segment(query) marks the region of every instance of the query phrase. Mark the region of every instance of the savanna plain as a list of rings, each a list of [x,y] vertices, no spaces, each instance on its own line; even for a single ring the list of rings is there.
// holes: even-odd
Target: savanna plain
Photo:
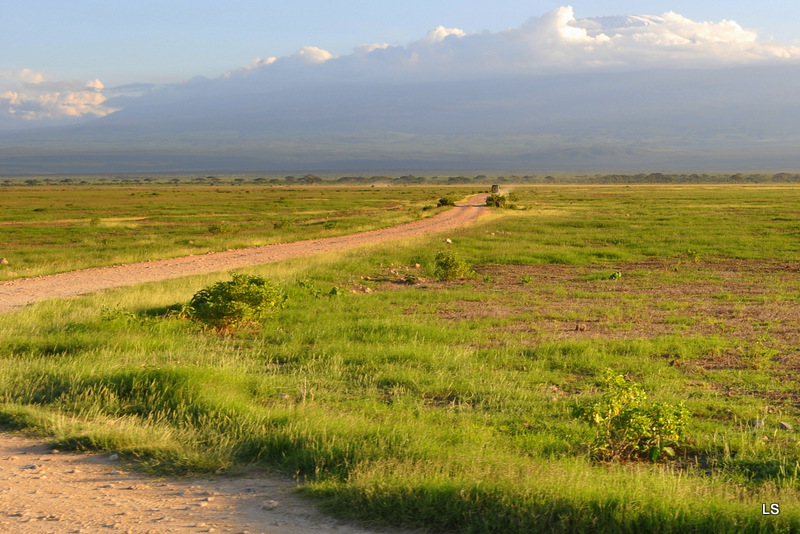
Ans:
[[[0,427],[36,434],[61,448],[111,451],[154,476],[276,471],[295,475],[303,492],[317,499],[328,513],[372,524],[414,527],[433,532],[800,532],[800,186],[762,185],[540,185],[514,188],[514,209],[495,208],[474,225],[446,233],[238,270],[269,281],[282,303],[257,320],[213,327],[194,319],[188,305],[197,291],[231,279],[230,273],[217,273],[117,289],[73,299],[41,301],[0,317]],[[0,198],[0,279],[348,233],[419,219],[450,207],[435,207],[442,197],[461,199],[480,191],[478,187],[306,188],[186,185],[3,187]]]

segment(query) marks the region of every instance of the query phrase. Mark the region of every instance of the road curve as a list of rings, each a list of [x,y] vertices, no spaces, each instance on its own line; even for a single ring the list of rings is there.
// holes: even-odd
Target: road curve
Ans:
[[[488,210],[484,205],[485,195],[475,195],[452,209],[430,218],[381,229],[334,237],[261,246],[220,252],[80,270],[56,274],[0,282],[0,314],[46,299],[71,297],[107,289],[169,279],[234,269],[333,251],[343,250],[462,227],[473,223]]]

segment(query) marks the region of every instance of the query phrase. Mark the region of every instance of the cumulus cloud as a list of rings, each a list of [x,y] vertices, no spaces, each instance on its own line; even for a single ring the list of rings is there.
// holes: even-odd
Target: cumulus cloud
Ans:
[[[435,55],[441,58],[443,46],[449,48],[448,56],[461,63],[461,67],[482,71],[501,71],[527,73],[572,72],[612,68],[641,68],[722,66],[780,59],[800,59],[800,48],[759,41],[755,32],[746,30],[734,21],[697,22],[671,11],[657,16],[604,17],[577,20],[572,7],[566,5],[539,17],[531,18],[519,27],[496,33],[461,35],[459,39],[445,39],[436,43]],[[425,56],[419,45],[415,46],[413,52],[424,62]]]
[[[223,78],[229,78],[236,74],[240,73],[244,73],[264,67],[270,65],[275,62],[277,58],[273,56],[264,58],[258,57],[254,59],[252,63],[248,65],[242,66],[232,71],[226,72],[223,76]]]
[[[674,12],[667,12],[661,15],[641,15],[577,19],[573,7],[564,6],[528,20],[519,26],[498,32],[469,32],[459,28],[436,27],[421,39],[403,46],[392,46],[384,43],[359,45],[351,55],[336,57],[324,50],[309,45],[290,56],[248,66],[228,74],[263,70],[270,73],[276,84],[284,78],[294,84],[300,79],[294,69],[291,77],[282,75],[289,64],[305,64],[309,77],[317,66],[324,64],[326,80],[337,69],[345,79],[356,75],[362,78],[407,79],[425,75],[426,79],[465,79],[497,75],[529,75],[574,72],[671,68],[697,68],[791,61],[800,61],[800,47],[782,45],[769,41],[759,41],[757,34],[730,20],[697,22]]]
[[[43,73],[34,71],[31,69],[24,69],[18,72],[17,76],[20,81],[24,83],[35,84],[42,83],[45,81]]]
[[[370,53],[376,50],[384,50],[391,47],[391,45],[387,43],[370,43],[366,44],[362,44],[355,47],[354,51],[357,56],[362,56]]]
[[[448,37],[453,36],[460,38],[468,35],[464,31],[458,28],[447,28],[443,26],[438,26],[427,34],[420,42],[427,44],[442,42]]]
[[[48,80],[45,74],[31,69],[24,69],[20,71],[0,71],[0,117],[30,121],[53,119],[78,118],[88,116],[102,117],[116,110],[106,105],[106,97],[103,92],[104,86],[99,79],[82,82],[74,80]]]
[[[307,46],[300,49],[292,58],[300,61],[303,63],[311,65],[316,65],[324,63],[334,58],[334,57],[329,51],[313,46]]]
[[[310,66],[323,64],[336,57],[328,51],[318,47],[312,46],[305,46],[292,55],[287,57],[279,58],[271,56],[265,58],[257,57],[252,63],[227,72],[221,77],[226,78],[230,78],[246,74],[252,71],[259,70],[277,63],[283,66],[288,65],[303,65]],[[356,53],[366,54],[377,48],[381,48],[381,45],[363,45],[362,49]]]

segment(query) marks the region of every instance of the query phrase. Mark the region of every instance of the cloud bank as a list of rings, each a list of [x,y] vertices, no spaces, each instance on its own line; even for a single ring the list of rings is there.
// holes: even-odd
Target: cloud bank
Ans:
[[[116,110],[106,105],[106,97],[103,92],[104,86],[99,79],[82,82],[74,80],[49,80],[45,74],[31,69],[24,69],[20,72],[0,71],[0,119],[30,121],[73,119],[89,116],[102,117]]]
[[[695,21],[673,12],[654,15],[578,18],[571,6],[563,6],[504,31],[492,32],[437,26],[418,40],[401,46],[378,42],[357,45],[352,53],[339,56],[311,44],[286,57],[263,56],[216,79],[197,78],[185,83],[159,87],[134,85],[107,90],[100,81],[52,80],[44,73],[29,69],[16,72],[0,71],[0,130],[41,123],[66,122],[109,115],[104,121],[116,117],[115,111],[156,118],[167,113],[177,116],[182,109],[189,115],[232,117],[236,106],[250,110],[270,104],[272,98],[295,98],[292,94],[310,94],[303,105],[314,104],[337,97],[336,88],[364,89],[367,95],[391,87],[403,87],[412,84],[462,82],[478,83],[493,82],[498,86],[513,84],[522,79],[544,79],[556,75],[678,71],[753,66],[800,65],[800,47],[760,40],[757,34],[733,21]],[[474,98],[473,108],[503,106],[486,88],[486,93]],[[385,107],[416,99],[419,95],[401,93],[400,98],[380,104]]]
[[[383,43],[365,44],[356,47],[353,54],[337,57],[322,49],[308,46],[292,56],[256,60],[253,64],[227,73],[228,78],[261,72],[278,78],[296,78],[299,72],[314,76],[313,68],[323,69],[328,78],[337,71],[344,77],[355,75],[366,78],[394,79],[403,78],[465,79],[502,75],[541,75],[592,71],[716,67],[800,61],[800,48],[757,39],[758,35],[733,21],[697,22],[674,12],[667,12],[659,16],[645,15],[577,19],[571,6],[563,6],[540,17],[534,17],[517,27],[498,32],[468,32],[458,28],[436,27],[420,40],[403,46],[394,46]],[[299,65],[312,68],[300,70]]]

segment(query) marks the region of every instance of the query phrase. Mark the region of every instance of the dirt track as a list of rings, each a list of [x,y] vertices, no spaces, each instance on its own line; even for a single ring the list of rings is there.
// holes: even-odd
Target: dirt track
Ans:
[[[32,439],[0,433],[0,534],[82,533],[180,534],[213,532],[223,534],[413,534],[409,531],[369,529],[328,517],[318,512],[314,503],[293,491],[297,485],[292,479],[273,475],[192,479],[154,479],[131,473],[109,454],[82,454],[58,452]]]
[[[51,298],[71,297],[106,289],[199,274],[221,271],[341,250],[453,229],[475,222],[487,210],[483,205],[484,195],[476,195],[452,209],[430,218],[387,228],[336,237],[263,246],[213,253],[75,271],[51,275],[0,282],[0,313],[11,311],[31,303]]]

